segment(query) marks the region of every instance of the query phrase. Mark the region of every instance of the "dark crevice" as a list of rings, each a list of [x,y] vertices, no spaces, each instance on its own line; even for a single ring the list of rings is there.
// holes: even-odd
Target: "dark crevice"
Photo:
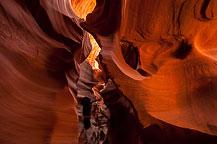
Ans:
[[[90,122],[91,106],[91,103],[89,98],[86,97],[81,100],[81,104],[83,107],[83,113],[84,121],[83,122],[85,130],[86,129],[90,128],[91,125]]]
[[[210,15],[207,14],[207,10],[209,5],[211,4],[211,0],[198,0],[194,7],[195,11],[194,9],[194,14],[197,19],[201,21],[208,21],[212,19],[213,17],[213,12],[212,10],[210,14],[209,12]]]
[[[111,115],[109,123],[110,123],[106,142],[103,144],[123,144],[121,143],[128,144],[133,144],[138,143],[139,135],[142,129],[142,126],[139,121],[137,113],[133,105],[129,99],[120,91],[117,89],[118,90],[109,91],[102,94],[105,103],[110,110]]]
[[[153,76],[151,74],[147,72],[140,68],[138,68],[137,71],[143,76],[148,77]]]
[[[136,31],[143,39],[147,39],[144,35],[142,31],[138,29]]]
[[[120,44],[123,57],[124,57],[126,63],[132,68],[138,71],[142,76],[145,76],[148,77],[152,75],[150,74],[142,69],[141,70],[141,65],[139,52],[138,47],[135,47],[132,42],[130,42],[125,40],[121,40]]]
[[[208,6],[210,2],[210,0],[204,0],[202,6],[200,10],[200,14],[203,19],[209,20],[209,19],[206,14],[206,11]]]
[[[138,47],[133,46],[133,43],[128,41],[122,40],[121,40],[120,44],[123,57],[124,57],[125,61],[128,65],[134,69],[136,69],[139,63],[140,63],[139,60],[140,62]]]
[[[180,30],[181,26],[181,21],[180,23],[181,19],[180,20],[183,9],[184,5],[186,2],[186,0],[181,4],[181,5],[178,15],[177,20],[178,26],[178,30],[180,36],[181,34],[181,30],[180,32],[181,28]]]
[[[185,40],[183,40],[176,51],[173,53],[174,57],[178,59],[184,59],[185,58],[191,53],[192,49],[192,45],[191,45]]]

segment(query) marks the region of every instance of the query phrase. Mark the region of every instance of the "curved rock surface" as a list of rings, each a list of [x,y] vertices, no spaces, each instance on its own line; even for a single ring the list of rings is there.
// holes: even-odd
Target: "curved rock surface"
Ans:
[[[78,62],[83,61],[89,52],[91,47],[88,41],[87,33],[78,25],[78,19],[73,13],[69,2],[65,1],[40,1],[36,0],[30,1],[21,0],[17,1],[11,0],[0,0],[0,57],[1,61],[0,66],[0,110],[0,143],[5,144],[25,144],[29,143],[33,144],[62,143],[66,144],[71,143],[77,143],[78,131],[78,122],[76,114],[74,110],[73,98],[66,88],[67,84],[65,76],[65,71],[71,70],[75,72],[74,59]],[[56,2],[58,2],[58,9],[54,7]],[[61,4],[61,2],[66,2]]]
[[[193,0],[189,1],[183,0],[175,1],[161,0],[157,1],[147,0],[128,0],[124,1],[103,0],[98,2],[94,12],[87,16],[87,21],[81,25],[87,30],[95,34],[102,47],[102,60],[111,76],[122,91],[134,104],[139,116],[140,121],[146,126],[156,122],[146,116],[149,114],[156,118],[177,126],[198,130],[207,133],[217,135],[216,106],[216,91],[217,87],[216,82],[216,46],[216,22],[216,12],[217,6],[214,0]],[[120,40],[128,41],[138,48],[141,64],[140,68],[143,72],[134,70],[130,66],[126,64],[122,55],[120,45]]]
[[[87,15],[95,5],[94,0],[0,0],[0,128],[0,144],[55,144],[84,143],[90,141],[89,143],[135,144],[152,143],[181,144],[186,143],[217,144],[217,137],[212,135],[217,135],[217,31],[217,0],[96,0],[96,6],[93,12]],[[94,72],[85,60],[88,56],[92,47],[90,42],[89,33],[93,35],[101,49],[101,53],[97,60],[101,69]],[[104,112],[106,110],[106,115],[99,117]],[[87,103],[83,98],[89,98]]]

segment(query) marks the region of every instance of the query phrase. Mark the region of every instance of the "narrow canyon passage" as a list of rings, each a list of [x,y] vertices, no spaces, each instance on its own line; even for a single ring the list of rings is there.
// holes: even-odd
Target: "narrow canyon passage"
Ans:
[[[217,144],[217,21],[217,0],[211,0],[83,0],[0,0],[0,140],[0,144]]]

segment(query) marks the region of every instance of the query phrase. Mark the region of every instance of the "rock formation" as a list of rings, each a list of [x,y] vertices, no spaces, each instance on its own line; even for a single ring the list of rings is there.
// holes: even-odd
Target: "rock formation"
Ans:
[[[216,117],[212,114],[216,113],[216,57],[215,53],[216,33],[216,28],[211,28],[216,22],[216,6],[214,1],[199,1],[195,0],[187,1],[175,1],[161,0],[157,1],[145,0],[147,1],[140,0],[134,1],[130,0],[124,1],[100,1],[93,12],[87,17],[87,21],[81,24],[88,31],[95,34],[102,48],[102,61],[105,65],[111,77],[123,92],[133,103],[138,113],[140,120],[145,127],[151,123],[155,123],[148,115],[177,126],[194,129],[211,134],[216,134]],[[138,47],[140,58],[140,66],[139,71],[130,67],[125,62],[121,52],[121,46],[120,44],[122,40],[127,41]],[[211,55],[208,51],[214,51]]]
[[[97,144],[144,144],[148,143],[167,144],[182,144],[186,143],[217,144],[217,138],[217,47],[217,4],[216,0],[95,0],[0,0],[0,100],[0,144],[7,144],[80,144],[84,143]]]

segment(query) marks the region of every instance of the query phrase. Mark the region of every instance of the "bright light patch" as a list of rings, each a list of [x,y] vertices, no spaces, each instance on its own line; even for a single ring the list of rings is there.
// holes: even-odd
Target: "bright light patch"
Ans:
[[[72,6],[72,8],[76,15],[81,18],[86,19],[86,16],[93,11],[96,5],[96,0],[71,0]],[[90,40],[92,47],[92,52],[91,50],[90,54],[87,59],[90,64],[91,65],[93,69],[99,69],[99,66],[97,61],[96,60],[96,59],[99,54],[101,49],[100,48],[92,35],[89,34]]]

